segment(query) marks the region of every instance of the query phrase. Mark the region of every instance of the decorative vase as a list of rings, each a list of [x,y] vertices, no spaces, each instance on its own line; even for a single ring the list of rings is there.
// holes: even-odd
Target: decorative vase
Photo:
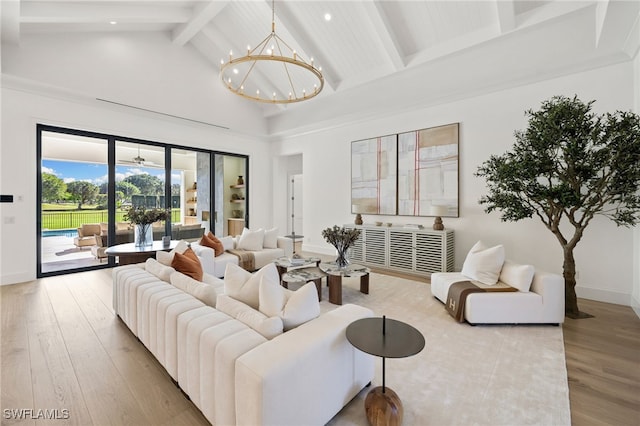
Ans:
[[[243,185],[244,183],[243,176],[238,176],[237,183],[237,185]]]
[[[148,246],[153,244],[153,231],[150,223],[148,224],[136,224],[135,229],[134,236],[134,240],[135,246],[139,247]]]
[[[337,257],[335,262],[338,267],[343,268],[347,266],[348,266],[349,262],[348,255],[348,248],[337,248],[338,252],[338,257]]]

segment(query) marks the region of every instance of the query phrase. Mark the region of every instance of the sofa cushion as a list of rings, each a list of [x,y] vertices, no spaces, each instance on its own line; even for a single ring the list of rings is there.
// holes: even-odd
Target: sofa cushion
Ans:
[[[183,254],[176,252],[172,261],[171,265],[175,270],[191,277],[198,281],[201,281],[203,277],[203,269],[197,256],[191,248],[187,248]]]
[[[251,273],[234,264],[227,264],[224,276],[225,294],[248,305],[254,309],[258,310],[259,304],[259,288],[261,280],[264,275],[268,275],[271,280],[279,280],[279,276],[275,264],[270,263],[265,266],[255,273]]]
[[[224,253],[225,250],[222,243],[213,233],[209,232],[208,234],[203,235],[200,241],[200,244],[214,249],[214,255],[215,257],[219,256]]]
[[[264,232],[263,248],[278,248],[277,245],[277,236],[278,228],[274,228],[266,230]]]
[[[166,282],[170,282],[170,275],[176,271],[173,267],[165,265],[152,258],[148,258],[145,263],[145,270],[152,274],[161,280]]]
[[[284,307],[280,315],[282,319],[285,331],[292,329],[313,319],[320,315],[320,308],[317,290],[315,283],[309,282],[296,291],[292,292]]]
[[[269,317],[278,316],[282,312],[285,302],[285,296],[284,289],[280,284],[279,280],[274,278],[271,274],[265,274],[262,278],[259,287],[259,311]]]
[[[189,276],[179,272],[175,272],[170,275],[170,283],[177,288],[191,295],[207,305],[212,307],[216,307],[216,300],[218,296],[216,289],[213,285],[197,281]]]
[[[529,292],[535,271],[535,269],[533,265],[518,264],[505,259],[499,278],[500,281],[523,292]]]
[[[175,248],[168,252],[162,251],[156,251],[156,260],[163,264],[167,266],[171,266],[171,261],[172,263],[175,253],[183,253],[189,248],[189,244],[184,241],[180,241]]]
[[[251,251],[255,251],[262,250],[263,246],[264,236],[264,229],[259,229],[254,231],[244,228],[242,233],[238,241],[237,248]]]
[[[226,236],[219,239],[223,245],[223,247],[225,251],[234,249],[235,247],[235,241],[233,237],[231,236]]]
[[[240,321],[259,333],[267,339],[271,339],[283,333],[283,321],[278,315],[270,317],[227,295],[222,295],[218,298],[218,302],[216,309]]]
[[[470,279],[475,280],[487,285],[493,285],[497,283],[505,258],[504,246],[500,245],[488,248],[479,240],[470,250],[464,262],[462,270],[462,274]]]

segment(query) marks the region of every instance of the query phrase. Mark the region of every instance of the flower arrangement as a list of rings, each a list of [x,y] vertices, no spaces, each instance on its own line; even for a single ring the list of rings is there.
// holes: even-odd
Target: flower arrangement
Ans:
[[[136,225],[135,234],[135,246],[142,246],[151,245],[153,242],[153,234],[151,228],[151,224],[158,221],[167,219],[171,216],[168,210],[154,208],[148,209],[143,206],[130,208],[124,215],[124,219]]]
[[[123,218],[133,224],[143,225],[147,225],[161,220],[165,220],[169,218],[169,213],[167,210],[155,208],[148,209],[143,206],[137,207],[131,207],[125,214]]]
[[[347,251],[355,242],[359,237],[361,233],[360,229],[340,227],[334,225],[333,227],[324,229],[322,235],[326,241],[333,245],[338,250],[338,257],[336,260],[336,264],[340,267],[345,267],[349,263],[346,255]]]

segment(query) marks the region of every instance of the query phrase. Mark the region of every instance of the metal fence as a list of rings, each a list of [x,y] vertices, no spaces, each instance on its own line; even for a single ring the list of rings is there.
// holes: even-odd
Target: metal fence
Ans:
[[[42,230],[72,229],[80,227],[82,224],[99,223],[106,223],[108,220],[108,214],[107,210],[98,210],[94,211],[42,211]],[[172,209],[171,214],[171,219],[172,223],[176,223],[180,222],[180,209]],[[116,222],[125,222],[124,216],[126,212],[122,211],[116,211]]]

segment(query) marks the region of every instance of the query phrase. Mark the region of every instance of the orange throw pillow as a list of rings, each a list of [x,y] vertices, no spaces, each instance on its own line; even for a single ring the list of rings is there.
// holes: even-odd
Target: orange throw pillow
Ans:
[[[215,257],[219,256],[225,252],[224,247],[221,241],[213,234],[210,232],[202,236],[200,243],[202,245],[214,249],[214,255]]]
[[[202,281],[203,275],[203,270],[200,261],[195,253],[190,247],[182,254],[176,252],[172,261],[171,266],[178,271],[198,281]]]

